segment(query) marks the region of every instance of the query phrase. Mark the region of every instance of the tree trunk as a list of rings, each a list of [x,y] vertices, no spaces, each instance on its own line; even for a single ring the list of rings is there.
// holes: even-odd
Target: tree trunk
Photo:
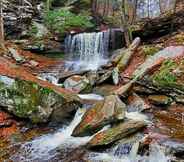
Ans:
[[[47,12],[51,11],[50,10],[50,6],[51,0],[47,0],[46,5]]]
[[[4,49],[4,28],[3,15],[3,7],[2,3],[4,2],[0,1],[0,47]]]
[[[128,22],[127,18],[126,20],[125,7],[125,0],[122,0],[122,4],[121,11],[122,12],[121,17],[121,25],[122,23],[121,27],[124,32],[124,36],[127,48],[131,43],[131,40],[130,33],[128,25],[127,21]]]

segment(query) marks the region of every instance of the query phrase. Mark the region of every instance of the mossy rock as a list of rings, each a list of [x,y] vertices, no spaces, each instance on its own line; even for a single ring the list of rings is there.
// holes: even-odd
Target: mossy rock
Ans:
[[[109,124],[118,122],[124,119],[125,118],[125,114],[126,106],[119,98],[119,97],[115,95],[112,95],[105,97],[106,98],[102,101],[100,101],[98,102],[89,109],[87,110],[82,119],[80,123],[77,125],[72,134],[72,136],[80,137],[88,135],[91,135],[97,132],[104,127],[104,126]]]
[[[63,109],[67,109],[67,105],[65,108],[65,106],[68,102],[72,102],[65,97],[65,95],[57,93],[53,90],[49,88],[43,87],[34,82],[17,79],[10,78],[5,76],[0,76],[0,106],[4,107],[4,109],[5,109],[16,116],[20,118],[30,119],[33,123],[40,123],[49,121],[49,119],[53,112],[57,109],[62,109],[64,114],[66,111]]]

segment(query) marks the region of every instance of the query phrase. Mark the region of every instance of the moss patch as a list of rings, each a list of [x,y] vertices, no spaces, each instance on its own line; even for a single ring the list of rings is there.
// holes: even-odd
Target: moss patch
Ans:
[[[15,82],[10,86],[5,86],[1,81],[0,84],[0,97],[1,105],[9,108],[8,109],[8,110],[17,116],[21,118],[27,118],[31,119],[32,122],[37,123],[45,121],[48,119],[53,110],[55,105],[60,104],[63,102],[63,97],[52,90],[48,88],[42,87],[35,83],[28,81],[20,80],[15,78]]]
[[[161,47],[158,46],[146,45],[142,47],[144,55],[147,57],[151,56],[155,54],[161,50]]]
[[[172,72],[177,66],[177,64],[172,60],[167,60],[163,62],[158,72],[155,73],[152,77],[154,84],[165,87],[167,86],[171,86],[176,85],[177,78],[173,72]]]

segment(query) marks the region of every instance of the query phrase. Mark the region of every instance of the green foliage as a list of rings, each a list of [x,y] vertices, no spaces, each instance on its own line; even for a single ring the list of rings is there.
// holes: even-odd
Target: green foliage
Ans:
[[[69,11],[69,9],[58,9],[60,10],[55,10],[47,12],[44,17],[45,23],[48,27],[48,28],[54,32],[56,32],[62,34],[70,30],[78,28],[83,29],[89,28],[93,27],[93,25],[90,21],[90,16],[89,16],[85,14],[81,14],[77,15]]]
[[[28,33],[29,36],[33,36],[34,37],[38,32],[38,30],[35,24],[32,24],[32,25]]]
[[[153,82],[157,85],[166,87],[167,86],[172,86],[176,84],[177,78],[172,72],[177,66],[177,64],[172,60],[166,60],[166,61],[162,63],[162,65],[159,70],[159,72],[153,75]]]

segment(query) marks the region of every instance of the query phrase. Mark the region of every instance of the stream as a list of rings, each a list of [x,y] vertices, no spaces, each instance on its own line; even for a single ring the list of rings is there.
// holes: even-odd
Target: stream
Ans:
[[[83,137],[72,137],[71,135],[74,129],[81,120],[82,117],[86,110],[86,108],[80,108],[75,114],[74,118],[68,126],[64,126],[56,131],[56,132],[43,135],[25,143],[15,144],[20,146],[16,153],[12,155],[10,159],[14,162],[44,162],[55,161],[64,162],[68,159],[62,159],[61,155],[65,154],[69,154],[71,150],[76,150],[87,143],[93,136]],[[150,148],[150,152],[149,156],[143,156],[137,155],[137,146],[138,148],[137,142],[143,137],[140,135],[138,135],[136,141],[132,146],[131,143],[119,144],[104,152],[95,152],[91,151],[87,153],[84,157],[80,157],[84,160],[82,161],[99,162],[159,162],[169,162],[170,158],[165,155],[164,148],[157,143],[153,143]],[[105,126],[102,130],[105,130],[109,126]]]
[[[150,145],[149,150],[139,155],[139,144],[143,141],[145,137],[145,133],[138,133],[135,135],[127,137],[113,145],[109,148],[103,150],[90,150],[85,147],[88,143],[98,132],[92,136],[78,137],[73,137],[72,133],[76,127],[81,121],[85,112],[89,109],[89,105],[85,105],[77,110],[74,116],[72,121],[68,124],[60,125],[53,131],[39,135],[34,135],[31,139],[19,142],[14,144],[10,144],[9,149],[14,151],[9,158],[12,162],[171,162],[172,157],[168,156],[167,151],[167,146],[162,145],[156,141],[152,142]],[[97,70],[101,65],[105,64],[108,60],[109,31],[103,31],[105,32],[79,34],[72,36],[68,36],[65,41],[65,45],[66,51],[70,54],[71,60],[66,63],[66,71],[69,70],[79,71],[80,70]],[[137,107],[133,107],[134,112],[125,112],[126,119],[130,119],[140,121],[145,121],[149,125],[153,124],[149,117],[144,114],[137,111]],[[92,100],[96,102],[104,99],[104,97],[100,95],[93,93],[79,93],[77,96],[84,100]],[[40,74],[39,79],[46,80],[58,86],[63,86],[58,84],[57,73],[52,73],[48,74]],[[152,66],[156,57],[158,57],[163,53],[159,53],[155,56],[152,56],[148,61],[144,63],[147,66]],[[138,69],[138,76],[143,75],[146,69],[142,68],[143,69]],[[102,131],[106,130],[110,127],[108,125],[99,130]],[[168,145],[177,146],[178,143],[174,142]],[[167,52],[165,57],[168,57]]]

